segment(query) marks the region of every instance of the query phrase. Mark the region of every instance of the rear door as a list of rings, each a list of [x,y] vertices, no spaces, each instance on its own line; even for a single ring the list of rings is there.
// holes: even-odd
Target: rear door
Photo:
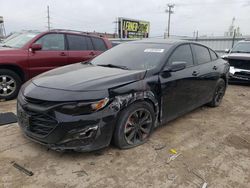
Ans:
[[[108,48],[106,44],[102,38],[92,37],[91,36],[93,44],[94,45],[95,53],[96,56],[107,50]]]
[[[68,54],[68,63],[70,64],[80,62],[88,61],[95,57],[96,55],[91,39],[87,36],[74,34],[66,34],[67,38]]]
[[[197,96],[197,100],[201,101],[201,104],[204,104],[208,102],[212,98],[214,91],[216,82],[220,76],[220,72],[218,75],[218,69],[217,65],[216,60],[212,60],[209,49],[207,47],[200,45],[196,44],[192,44],[192,48],[194,52],[195,61],[196,63],[199,67],[198,77],[199,81],[199,87],[198,89],[200,94],[201,95]]]
[[[196,73],[198,72],[198,67],[194,63],[193,56],[191,48],[189,44],[185,44],[176,48],[170,57],[168,61],[166,66],[170,66],[174,62],[186,62],[187,67],[183,70],[175,72],[169,72],[160,74],[160,78],[162,95],[161,103],[162,107],[161,106],[162,112],[162,118],[163,122],[165,122],[175,118],[184,113],[189,111],[193,109],[199,105],[199,101],[196,101],[197,89],[199,82],[198,82]]]
[[[47,34],[38,39],[35,43],[37,44],[41,44],[42,45],[42,49],[37,51],[32,52],[34,51],[29,50],[29,60],[28,58],[29,66],[29,72],[31,77],[33,77],[41,73],[60,66],[66,65],[67,63],[68,52],[65,48],[65,39],[64,34],[60,34],[52,33],[51,34]]]

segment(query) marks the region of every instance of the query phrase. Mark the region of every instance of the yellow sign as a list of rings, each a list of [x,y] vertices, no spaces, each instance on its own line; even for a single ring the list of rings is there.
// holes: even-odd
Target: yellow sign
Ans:
[[[119,30],[120,38],[148,38],[149,35],[150,23],[145,21],[133,20],[128,19],[120,18],[119,23]]]

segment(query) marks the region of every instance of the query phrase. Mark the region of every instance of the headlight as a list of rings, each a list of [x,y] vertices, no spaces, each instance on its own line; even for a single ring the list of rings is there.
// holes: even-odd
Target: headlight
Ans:
[[[233,76],[235,73],[235,68],[232,66],[230,66],[229,74],[230,72]]]
[[[103,99],[97,102],[91,104],[91,106],[92,110],[97,111],[105,107],[109,100],[110,99],[107,98]]]
[[[65,114],[74,115],[78,115],[89,114],[97,111],[100,110],[106,106],[109,101],[109,99],[107,98],[101,100],[93,102],[78,102],[67,104],[65,104],[57,108],[57,111]]]

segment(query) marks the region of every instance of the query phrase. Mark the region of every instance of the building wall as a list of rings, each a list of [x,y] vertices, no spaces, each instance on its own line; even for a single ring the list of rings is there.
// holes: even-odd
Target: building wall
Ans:
[[[250,37],[245,36],[247,37],[238,37],[234,38],[230,37],[207,37],[195,39],[196,38],[185,38],[184,40],[194,41],[205,45],[211,48],[219,53],[224,53],[225,48],[226,49],[230,49],[238,42],[244,40]]]

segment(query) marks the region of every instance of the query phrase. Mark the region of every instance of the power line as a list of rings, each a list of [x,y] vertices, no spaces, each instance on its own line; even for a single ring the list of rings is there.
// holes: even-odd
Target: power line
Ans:
[[[173,4],[169,4],[167,5],[168,9],[166,9],[166,13],[168,13],[168,23],[167,30],[166,28],[168,39],[170,35],[170,22],[171,14],[175,13],[171,10],[173,9],[175,5]]]

